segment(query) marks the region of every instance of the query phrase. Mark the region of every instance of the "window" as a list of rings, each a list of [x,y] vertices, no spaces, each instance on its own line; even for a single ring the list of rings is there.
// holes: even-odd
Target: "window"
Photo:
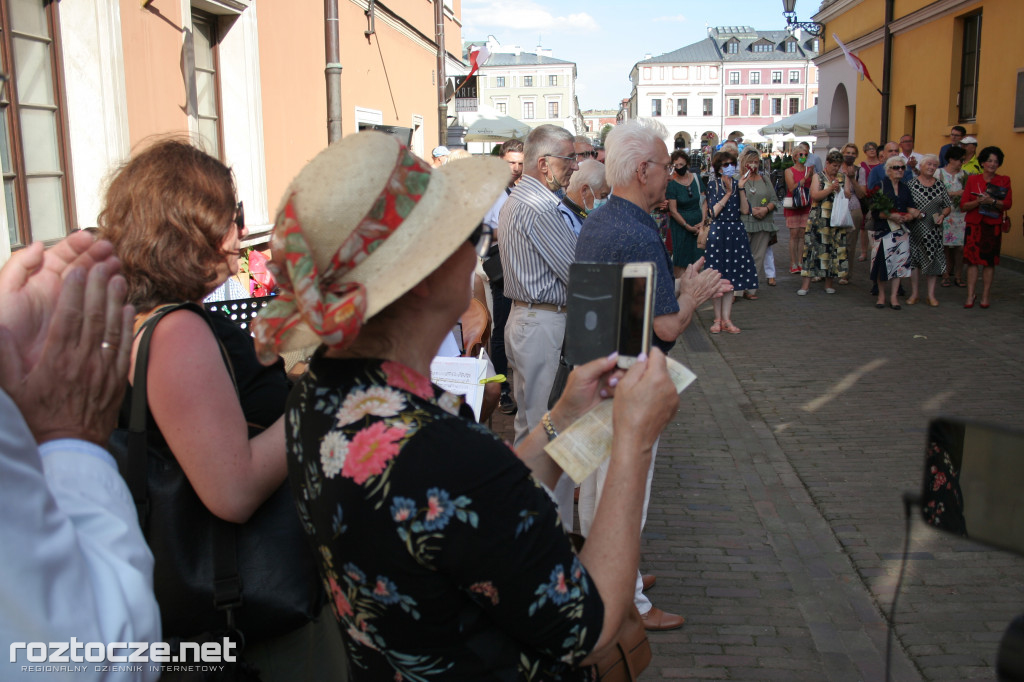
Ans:
[[[219,94],[218,63],[216,46],[218,42],[217,22],[215,17],[193,10],[192,15],[196,86],[197,92],[197,108],[198,130],[202,144],[208,153],[216,157],[222,157],[219,130]]]
[[[524,76],[523,79],[523,86],[526,87],[532,87],[533,85],[533,76]]]
[[[684,98],[680,98],[677,102],[677,116],[687,116],[687,100]]]
[[[507,106],[505,102],[499,102],[494,105],[499,114],[507,114]]]
[[[660,99],[653,99],[651,102],[651,117],[660,117],[662,114],[662,103]]]
[[[789,83],[796,84],[800,82],[800,72],[797,70],[789,70]]]
[[[495,87],[502,88],[506,87],[505,82],[505,77],[503,76],[499,76],[497,77],[496,78],[496,83]]]
[[[819,52],[820,50],[820,44],[819,39],[816,38],[812,40],[812,44],[811,49],[815,52]]]
[[[648,81],[652,80],[651,79],[651,68],[649,67],[644,67],[643,72],[643,80]]]
[[[782,71],[771,71],[771,80],[772,84],[782,84]]]
[[[730,98],[728,101],[728,116],[732,116],[734,117],[740,115],[740,100],[737,98]]]
[[[818,104],[818,97],[819,96],[815,95],[813,101],[813,105],[817,106]]]
[[[963,38],[959,98],[959,118],[960,122],[976,120],[977,111],[978,85],[982,20],[981,13],[963,18]]]
[[[522,103],[523,109],[523,119],[534,119],[534,102],[530,101]]]
[[[729,85],[736,85],[740,84],[740,71],[729,71]]]
[[[673,80],[680,80],[684,78],[684,71],[685,67],[674,66],[672,70],[672,76]]]
[[[749,102],[749,112],[750,116],[761,116],[761,99],[751,99]]]
[[[548,119],[557,119],[559,116],[559,104],[557,101],[548,102]]]
[[[557,75],[549,75],[549,86],[555,87],[558,83],[557,84],[558,79]]]
[[[703,116],[713,116],[713,98],[703,98]]]
[[[11,246],[16,247],[36,241],[51,241],[64,237],[68,230],[71,198],[65,169],[71,168],[66,149],[64,112],[61,107],[63,85],[61,80],[62,70],[54,37],[59,30],[58,2],[11,2],[0,0],[0,70],[14,74],[12,80],[4,84],[0,98],[0,166],[2,170],[5,208]]]
[[[785,44],[785,51],[788,53],[796,53],[796,40],[787,40]]]
[[[681,67],[681,78],[685,80],[689,78],[689,67]]]
[[[733,40],[727,43],[727,54],[738,54],[738,41]]]
[[[760,84],[761,80],[761,71],[753,71],[749,73],[750,84]]]
[[[799,98],[793,97],[789,99],[789,115],[797,114],[800,110],[800,102]]]
[[[782,99],[776,97],[770,99],[770,115],[775,116],[780,116],[782,113]]]
[[[754,45],[753,46],[753,51],[759,53],[763,53],[772,52],[774,48],[774,45],[769,43],[759,43]]]

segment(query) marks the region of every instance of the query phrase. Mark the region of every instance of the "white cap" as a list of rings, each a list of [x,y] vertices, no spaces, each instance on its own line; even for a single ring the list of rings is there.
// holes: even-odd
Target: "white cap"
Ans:
[[[976,138],[972,136],[968,136],[961,139],[961,144],[965,145],[968,144],[973,144],[977,146],[978,142]]]
[[[450,155],[450,151],[447,147],[442,145],[443,146],[438,146],[433,149],[432,154],[433,157],[436,158]]]

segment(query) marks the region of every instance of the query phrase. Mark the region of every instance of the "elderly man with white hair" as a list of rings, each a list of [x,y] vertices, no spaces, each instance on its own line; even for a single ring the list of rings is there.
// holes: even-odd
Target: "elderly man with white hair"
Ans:
[[[559,207],[560,212],[569,226],[579,235],[583,222],[589,212],[604,204],[611,190],[605,179],[605,165],[593,160],[588,160],[579,162],[579,170],[575,171],[570,180],[569,185]]]
[[[614,188],[607,204],[589,214],[583,225],[576,247],[576,261],[608,263],[653,262],[655,268],[653,325],[654,333],[653,343],[667,353],[688,324],[698,306],[731,290],[732,285],[713,270],[701,271],[703,259],[688,267],[678,281],[673,278],[672,263],[662,243],[650,210],[664,200],[671,167],[670,157],[664,139],[668,136],[665,128],[656,121],[641,118],[616,127],[607,137],[606,179]],[[648,630],[668,630],[683,626],[683,617],[663,611],[653,606],[642,592],[656,581],[654,576],[643,576],[638,572],[633,600]],[[588,534],[608,473],[607,461],[581,485],[579,511],[582,533]],[[647,477],[641,526],[646,518],[657,447],[655,442]]]

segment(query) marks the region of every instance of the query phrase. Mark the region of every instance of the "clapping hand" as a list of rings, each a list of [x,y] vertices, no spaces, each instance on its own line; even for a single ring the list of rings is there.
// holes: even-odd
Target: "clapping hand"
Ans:
[[[727,280],[722,278],[721,274],[713,269],[703,270],[705,261],[703,257],[686,268],[680,278],[676,280],[676,298],[691,297],[695,309],[712,298],[719,298],[734,289],[733,285]]]

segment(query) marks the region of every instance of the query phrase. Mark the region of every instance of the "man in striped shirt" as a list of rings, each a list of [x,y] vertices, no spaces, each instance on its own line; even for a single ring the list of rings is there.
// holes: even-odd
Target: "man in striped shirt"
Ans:
[[[578,168],[574,147],[574,137],[568,130],[552,125],[543,125],[534,129],[526,139],[523,177],[501,209],[497,234],[503,269],[504,293],[513,303],[504,333],[509,366],[513,369],[514,395],[518,408],[515,420],[515,446],[540,422],[546,408],[557,367],[565,329],[566,290],[576,245],[576,234],[565,222],[559,211],[560,199],[556,192],[567,187],[573,172]],[[573,527],[573,486],[570,478],[563,475],[555,491],[564,526]]]

